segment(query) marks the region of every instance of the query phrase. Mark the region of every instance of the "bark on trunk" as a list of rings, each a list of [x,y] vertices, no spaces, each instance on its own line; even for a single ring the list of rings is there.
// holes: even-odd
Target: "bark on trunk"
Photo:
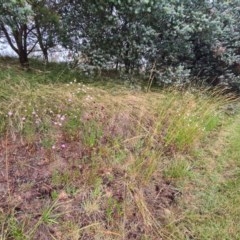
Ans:
[[[43,51],[43,53],[45,64],[48,64],[49,60],[48,55],[48,51],[45,49],[41,50]]]
[[[29,68],[29,64],[28,57],[26,52],[23,51],[19,53],[19,61],[22,67],[28,69]]]

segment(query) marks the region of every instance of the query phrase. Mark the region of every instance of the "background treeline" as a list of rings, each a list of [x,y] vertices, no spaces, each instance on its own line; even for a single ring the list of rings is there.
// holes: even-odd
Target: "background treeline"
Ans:
[[[57,46],[61,46],[69,50],[72,59],[74,59],[73,65],[81,68],[88,73],[101,73],[105,71],[112,71],[121,72],[127,75],[140,74],[152,75],[158,83],[175,83],[180,84],[188,82],[192,79],[204,79],[212,83],[230,83],[234,88],[238,86],[240,70],[240,0],[234,0],[113,0],[15,0],[0,0],[0,37],[5,40],[17,55],[22,66],[29,67],[28,57],[33,51],[40,50],[47,63],[50,50]]]

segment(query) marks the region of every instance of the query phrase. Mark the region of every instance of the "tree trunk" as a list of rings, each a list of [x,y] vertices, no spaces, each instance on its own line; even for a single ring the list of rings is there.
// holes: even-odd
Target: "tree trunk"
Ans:
[[[46,64],[48,64],[49,60],[48,55],[48,50],[45,48],[42,49],[42,50],[45,63]]]
[[[129,42],[126,42],[126,49],[124,54],[124,58],[125,72],[127,74],[129,74],[130,66],[131,65],[129,57],[130,46]]]
[[[48,49],[47,44],[44,44],[43,39],[42,33],[40,29],[40,25],[39,24],[38,19],[35,19],[36,29],[37,33],[37,37],[39,45],[43,54],[43,59],[44,57],[45,64],[47,64],[49,60],[48,57]]]
[[[19,54],[19,59],[20,63],[23,68],[28,69],[29,67],[28,55],[27,54],[25,51],[20,51]]]
[[[124,60],[125,69],[125,73],[128,74],[129,74],[130,66],[130,60],[126,57]]]

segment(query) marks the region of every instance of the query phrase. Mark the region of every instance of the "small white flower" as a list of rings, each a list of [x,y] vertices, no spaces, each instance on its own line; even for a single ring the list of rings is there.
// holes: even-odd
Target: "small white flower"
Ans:
[[[13,114],[10,110],[8,113],[8,116],[12,116]]]

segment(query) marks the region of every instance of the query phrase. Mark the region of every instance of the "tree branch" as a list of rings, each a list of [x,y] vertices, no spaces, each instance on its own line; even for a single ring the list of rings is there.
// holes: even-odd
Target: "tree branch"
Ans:
[[[18,54],[19,54],[19,50],[16,48],[12,42],[11,38],[8,32],[3,23],[2,22],[0,26],[5,35],[6,38],[11,48]]]
[[[38,42],[38,40],[37,40],[32,47],[27,53],[28,56],[34,49]]]

